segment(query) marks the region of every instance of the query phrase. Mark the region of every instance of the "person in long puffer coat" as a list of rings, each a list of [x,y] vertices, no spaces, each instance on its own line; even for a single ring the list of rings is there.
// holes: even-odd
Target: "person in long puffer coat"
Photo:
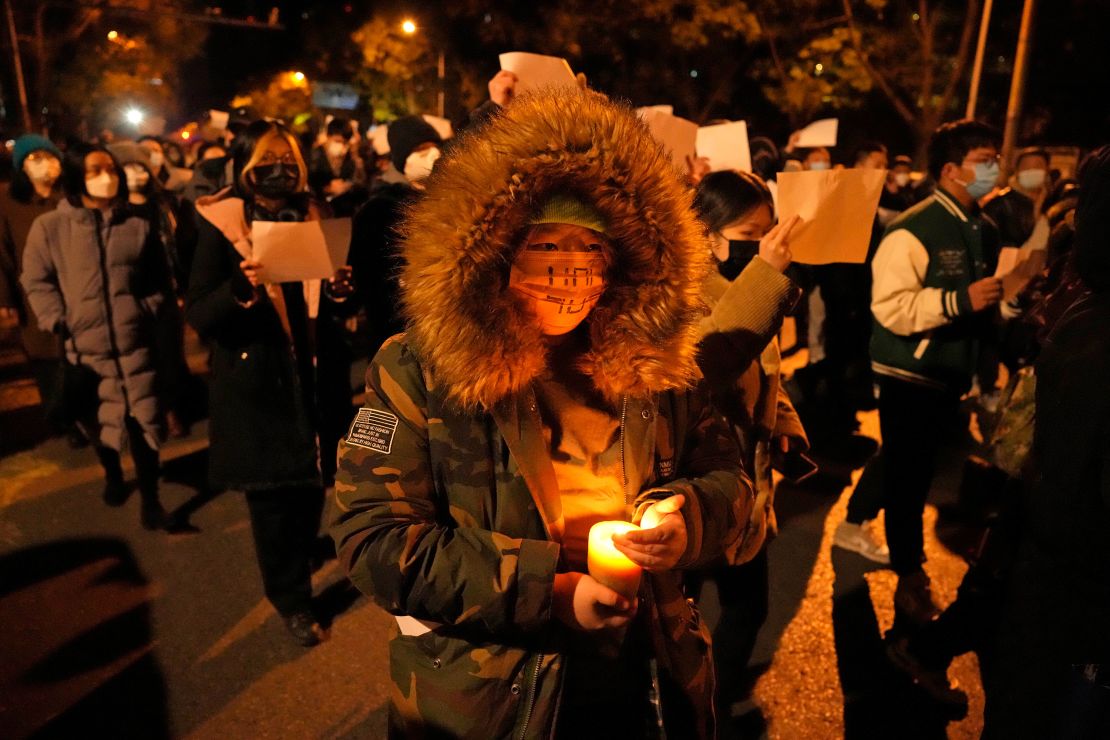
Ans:
[[[64,157],[62,174],[65,197],[56,210],[39,217],[32,223],[23,257],[21,284],[41,328],[62,336],[68,364],[93,371],[98,379],[96,415],[82,422],[90,431],[106,477],[104,501],[116,507],[128,499],[120,461],[120,452],[129,447],[137,469],[141,498],[141,522],[147,530],[164,527],[167,519],[158,495],[159,462],[158,449],[164,435],[162,414],[155,392],[155,317],[171,286],[156,234],[128,206],[128,192],[119,164],[103,146],[82,145],[70,148]]]

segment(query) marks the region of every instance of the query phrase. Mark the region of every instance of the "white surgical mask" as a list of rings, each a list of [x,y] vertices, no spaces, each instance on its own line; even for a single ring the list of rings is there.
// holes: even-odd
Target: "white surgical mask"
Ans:
[[[56,181],[60,174],[60,164],[57,159],[51,157],[34,160],[25,161],[23,169],[31,181],[38,183],[47,183],[51,184]]]
[[[814,171],[822,171],[830,169],[830,164],[828,162],[821,160],[809,163],[809,170]]]
[[[1047,171],[1044,169],[1030,169],[1018,172],[1017,179],[1019,186],[1024,190],[1038,190],[1044,186],[1047,176]]]
[[[125,165],[124,169],[129,190],[133,191],[138,191],[144,189],[149,181],[150,175],[146,168],[140,165]]]
[[[348,150],[348,145],[340,142],[329,141],[326,145],[326,151],[329,157],[337,158],[345,156]]]
[[[434,163],[442,155],[438,147],[431,147],[422,151],[414,152],[406,159],[404,167],[404,175],[411,181],[421,180],[426,177],[431,173]]]
[[[164,153],[157,151],[151,151],[150,156],[150,162],[153,169],[157,170],[161,169],[164,163]]]
[[[92,178],[87,178],[85,182],[86,190],[90,197],[101,199],[112,199],[118,194],[119,178],[106,172],[102,172],[101,174]]]
[[[899,187],[905,187],[909,184],[910,180],[910,175],[907,173],[896,173],[893,178],[895,184]]]

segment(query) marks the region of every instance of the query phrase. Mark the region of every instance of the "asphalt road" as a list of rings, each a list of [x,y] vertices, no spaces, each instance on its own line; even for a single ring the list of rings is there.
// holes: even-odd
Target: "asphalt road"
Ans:
[[[293,644],[262,595],[243,496],[232,491],[213,496],[203,486],[206,450],[205,425],[200,423],[189,438],[172,442],[164,452],[164,502],[187,516],[196,531],[173,534],[144,532],[138,525],[138,494],[118,510],[100,502],[101,474],[90,449],[73,450],[62,440],[50,440],[0,460],[0,737],[158,737],[232,738],[383,737],[388,690],[385,633],[389,617],[351,589],[330,560],[316,573],[319,611],[332,623],[330,640],[309,651]],[[774,738],[977,737],[981,728],[982,698],[974,655],[958,659],[951,674],[972,697],[968,718],[947,723],[917,689],[885,664],[880,633],[891,625],[894,576],[857,556],[830,548],[832,535],[855,485],[875,485],[873,472],[863,466],[878,441],[876,414],[861,414],[862,436],[836,459],[824,458],[824,472],[801,487],[780,486],[777,502],[781,534],[770,546],[771,607],[751,664],[755,681],[751,702],[738,708],[737,728]],[[969,544],[958,529],[938,522],[937,509],[949,504],[966,444],[956,434],[927,515],[926,545],[935,592],[943,604],[951,600],[966,567],[957,553]],[[20,417],[0,410],[0,430],[16,433]],[[712,589],[705,596],[707,620],[716,617]]]

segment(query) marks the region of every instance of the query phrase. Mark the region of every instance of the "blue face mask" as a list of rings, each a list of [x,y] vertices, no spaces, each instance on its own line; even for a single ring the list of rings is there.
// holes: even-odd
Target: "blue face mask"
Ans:
[[[974,165],[975,179],[969,183],[955,180],[965,187],[970,197],[977,200],[990,192],[996,186],[1000,173],[1000,168],[997,161],[986,163],[978,163]]]

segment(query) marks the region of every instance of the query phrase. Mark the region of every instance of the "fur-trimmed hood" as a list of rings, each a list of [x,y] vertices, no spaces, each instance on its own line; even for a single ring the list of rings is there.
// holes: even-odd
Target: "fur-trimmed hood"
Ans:
[[[467,134],[440,160],[426,183],[426,194],[410,208],[402,228],[402,301],[410,341],[437,385],[464,409],[487,408],[525,388],[546,369],[546,344],[524,302],[507,288],[509,271],[530,217],[552,193],[569,193],[594,205],[606,219],[613,252],[605,294],[586,320],[591,344],[582,366],[602,394],[614,403],[623,395],[640,396],[686,386],[696,377],[695,355],[697,322],[704,311],[700,290],[711,252],[692,207],[692,195],[668,156],[632,110],[590,90],[548,90],[519,98],[481,129]]]

